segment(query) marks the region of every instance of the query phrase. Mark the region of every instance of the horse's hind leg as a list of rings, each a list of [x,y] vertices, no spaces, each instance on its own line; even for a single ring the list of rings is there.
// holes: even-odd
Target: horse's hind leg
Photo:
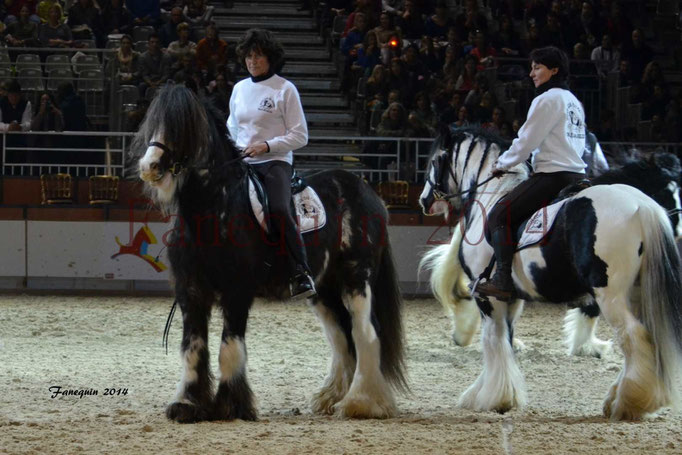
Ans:
[[[177,298],[183,315],[183,336],[181,346],[181,352],[183,367],[183,373],[174,401],[166,408],[166,415],[169,419],[179,422],[188,423],[206,420],[210,418],[210,405],[212,397],[212,379],[209,368],[209,356],[207,338],[211,304],[201,295],[190,295],[183,291],[176,290]]]
[[[246,378],[246,367],[247,355],[245,341],[245,335],[248,316],[252,298],[231,296],[221,298],[224,323],[219,354],[220,381],[214,404],[213,419],[218,420],[230,420],[234,419],[251,420],[257,420],[257,412],[255,408],[253,393]]]
[[[595,334],[599,313],[599,307],[593,299],[589,304],[567,311],[564,321],[563,329],[565,337],[564,343],[568,348],[568,354],[578,356],[589,356],[600,358],[611,348],[611,341],[604,341],[597,338]]]
[[[333,414],[335,405],[346,395],[352,380],[355,369],[355,360],[352,354],[354,347],[350,338],[350,317],[339,297],[334,298],[324,295],[321,290],[317,297],[311,306],[322,326],[332,350],[330,370],[320,390],[314,394],[311,400],[311,409],[316,413]],[[348,330],[343,327],[341,322],[345,317]]]
[[[348,287],[343,290],[342,299],[352,318],[352,334],[356,349],[357,360],[354,377],[347,395],[335,407],[342,417],[385,418],[393,416],[397,412],[392,390],[381,372],[381,354],[380,341],[372,320],[372,292],[369,280],[369,271],[366,271],[364,280],[355,283],[364,283],[353,289]]]
[[[477,379],[462,395],[459,400],[459,406],[469,409],[484,411],[494,410],[500,412],[505,412],[516,406],[523,406],[526,400],[525,387],[523,377],[516,361],[511,342],[513,331],[514,310],[520,308],[513,303],[511,312],[507,303],[492,298],[489,300],[483,299],[478,302],[483,314],[481,342],[483,349],[483,371]]]
[[[666,403],[665,388],[656,372],[656,364],[655,351],[651,341],[651,336],[644,326],[629,310],[627,294],[620,287],[618,293],[610,291],[606,290],[597,290],[597,298],[604,317],[615,330],[625,358],[624,368],[610,389],[604,402],[603,409],[604,414],[612,420],[633,420],[641,418],[645,414],[654,411]]]

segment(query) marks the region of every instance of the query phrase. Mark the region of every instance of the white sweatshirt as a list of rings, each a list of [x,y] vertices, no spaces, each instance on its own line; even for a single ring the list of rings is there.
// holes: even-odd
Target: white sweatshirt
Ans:
[[[526,160],[532,154],[532,165],[535,173],[548,173],[565,171],[579,173],[583,173],[586,166],[582,159],[585,146],[585,117],[582,105],[570,91],[559,88],[552,88],[537,96],[531,104],[526,121],[518,132],[518,136],[512,143],[511,147],[498,158],[496,168],[500,170],[506,170]]]
[[[297,89],[291,82],[277,75],[273,75],[267,79],[255,83],[251,78],[243,79],[234,86],[230,101],[230,113],[227,124],[231,137],[239,148],[243,149],[252,144],[267,142],[271,152],[244,160],[251,163],[261,163],[273,160],[281,160],[293,165],[293,151],[306,145],[308,141],[308,128]]]

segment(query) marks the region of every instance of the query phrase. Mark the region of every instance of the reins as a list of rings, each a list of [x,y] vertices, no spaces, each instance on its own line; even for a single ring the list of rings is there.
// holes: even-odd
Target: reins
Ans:
[[[499,177],[498,175],[494,175],[480,182],[476,185],[466,190],[461,191],[452,193],[448,193],[444,194],[441,191],[434,189],[434,197],[438,200],[446,200],[461,196],[470,192],[484,185],[494,179]],[[503,171],[503,174],[517,174],[517,172],[513,171]]]

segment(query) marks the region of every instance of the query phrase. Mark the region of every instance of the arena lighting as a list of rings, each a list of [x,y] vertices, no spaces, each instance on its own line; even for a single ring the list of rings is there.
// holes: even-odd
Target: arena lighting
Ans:
[[[397,47],[398,45],[398,41],[395,39],[391,39],[389,42],[390,46],[393,47]]]

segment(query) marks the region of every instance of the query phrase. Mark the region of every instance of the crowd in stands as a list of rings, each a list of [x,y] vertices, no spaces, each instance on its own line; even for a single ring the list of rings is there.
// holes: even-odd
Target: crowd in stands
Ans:
[[[131,131],[136,129],[155,91],[168,81],[185,84],[195,90],[212,96],[227,117],[228,102],[234,79],[232,68],[234,59],[226,42],[219,38],[218,28],[212,20],[214,8],[205,0],[4,0],[0,4],[0,37],[9,50],[0,50],[8,56],[7,69],[19,54],[37,54],[43,66],[43,78],[48,79],[53,68],[46,60],[51,53],[44,48],[55,48],[54,53],[65,53],[58,48],[67,48],[72,51],[66,53],[73,64],[75,79],[67,81],[72,90],[54,90],[43,93],[33,90],[32,96],[21,95],[28,111],[28,121],[17,122],[21,129],[64,130],[74,127],[89,128],[81,120],[68,118],[70,114],[62,108],[62,98],[67,92],[79,97],[76,60],[86,56],[97,55],[97,69],[102,71],[105,87],[102,99],[107,112],[117,100],[108,95],[126,87],[136,87],[138,95],[120,128]],[[15,128],[8,119],[17,120],[16,112],[7,109],[7,98],[3,98],[0,123],[0,131]],[[101,53],[75,52],[79,48],[108,49]],[[14,90],[21,81],[16,70],[15,79],[8,82]]]
[[[651,139],[655,141],[679,141],[682,95],[669,87],[651,48],[645,43],[643,31],[635,27],[618,0],[596,1],[565,0],[487,1],[485,9],[475,0],[465,0],[457,8],[442,0],[328,0],[321,17],[325,26],[340,30],[339,23],[344,22],[338,48],[344,58],[343,87],[352,96],[359,92],[364,111],[363,129],[381,135],[421,137],[443,124],[469,125],[476,124],[512,138],[525,113],[506,110],[498,98],[500,85],[505,82],[527,81],[529,51],[549,44],[562,48],[571,58],[571,87],[580,98],[586,93],[605,93],[608,74],[618,72],[619,86],[631,86],[631,103],[643,103],[641,120],[651,120]],[[633,140],[633,132],[618,133],[614,127],[615,112],[606,109],[606,96],[601,96],[601,105],[596,106],[597,118],[587,118],[588,124],[602,141]]]

